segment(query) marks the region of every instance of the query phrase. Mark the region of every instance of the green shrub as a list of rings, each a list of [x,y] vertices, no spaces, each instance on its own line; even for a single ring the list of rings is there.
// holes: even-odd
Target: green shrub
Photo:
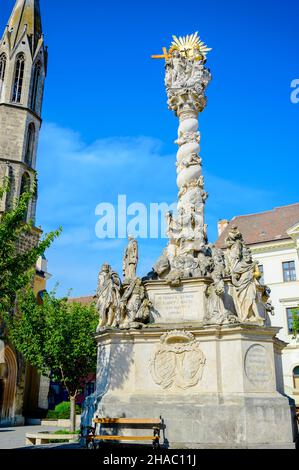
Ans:
[[[56,404],[55,410],[49,410],[47,414],[47,419],[53,419],[57,420],[58,419],[69,419],[70,417],[70,402],[63,402],[57,405]],[[76,414],[80,415],[81,411],[80,406],[76,405]]]
[[[78,430],[74,432],[72,432],[69,430],[58,430],[51,434],[57,435],[57,439],[53,439],[49,440],[49,443],[55,443],[59,442],[57,440],[59,437],[59,435],[78,435],[78,439],[79,437],[80,431]],[[59,439],[60,444],[61,443],[65,443],[69,442],[69,440],[63,439]]]
[[[49,410],[47,414],[46,419],[51,419],[55,420],[58,419],[57,416],[57,412],[54,410]]]
[[[77,434],[79,435],[80,434],[80,430],[75,430],[77,431],[73,432],[69,430],[58,430],[53,433],[53,434],[58,435],[62,435],[67,434],[65,435],[71,434],[69,435]]]

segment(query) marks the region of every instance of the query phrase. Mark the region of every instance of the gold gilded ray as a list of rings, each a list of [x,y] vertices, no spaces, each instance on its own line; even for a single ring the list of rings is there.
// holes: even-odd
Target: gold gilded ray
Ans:
[[[171,57],[173,52],[176,50],[180,52],[180,54],[184,55],[188,58],[191,58],[199,56],[205,59],[207,55],[212,49],[207,46],[200,38],[197,31],[193,34],[182,37],[172,36],[173,38],[169,52],[164,46],[163,51],[163,55],[152,55],[151,57],[155,59],[163,59],[167,60]]]

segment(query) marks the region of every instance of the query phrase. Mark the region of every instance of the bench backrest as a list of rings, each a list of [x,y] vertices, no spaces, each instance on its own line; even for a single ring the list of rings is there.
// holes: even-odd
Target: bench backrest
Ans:
[[[116,425],[119,424],[134,424],[139,425],[137,424],[144,425],[161,425],[161,419],[137,418],[96,418],[92,421],[96,424]]]

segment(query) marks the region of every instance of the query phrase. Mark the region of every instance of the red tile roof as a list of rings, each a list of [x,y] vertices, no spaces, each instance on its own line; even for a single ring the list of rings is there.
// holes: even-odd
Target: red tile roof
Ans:
[[[69,297],[68,302],[77,303],[81,303],[82,305],[86,305],[90,304],[95,301],[95,300],[94,296],[82,296],[84,297],[70,298]]]
[[[231,225],[237,225],[244,238],[245,243],[249,245],[281,240],[288,239],[290,238],[286,231],[299,222],[299,202],[291,205],[279,207],[273,209],[265,212],[234,217],[229,223],[228,227],[224,230],[216,243],[217,247],[224,247],[226,238]]]

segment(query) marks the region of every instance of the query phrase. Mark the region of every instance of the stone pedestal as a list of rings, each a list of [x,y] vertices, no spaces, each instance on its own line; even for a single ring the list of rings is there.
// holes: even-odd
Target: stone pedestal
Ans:
[[[150,325],[143,330],[111,331],[97,335],[98,351],[97,394],[100,398],[96,415],[109,417],[163,418],[165,425],[165,443],[171,448],[294,448],[295,422],[292,408],[287,397],[283,395],[281,363],[281,352],[285,345],[275,337],[279,329],[271,327],[259,327],[242,324],[228,327],[201,327],[182,322],[176,325],[166,326]]]

